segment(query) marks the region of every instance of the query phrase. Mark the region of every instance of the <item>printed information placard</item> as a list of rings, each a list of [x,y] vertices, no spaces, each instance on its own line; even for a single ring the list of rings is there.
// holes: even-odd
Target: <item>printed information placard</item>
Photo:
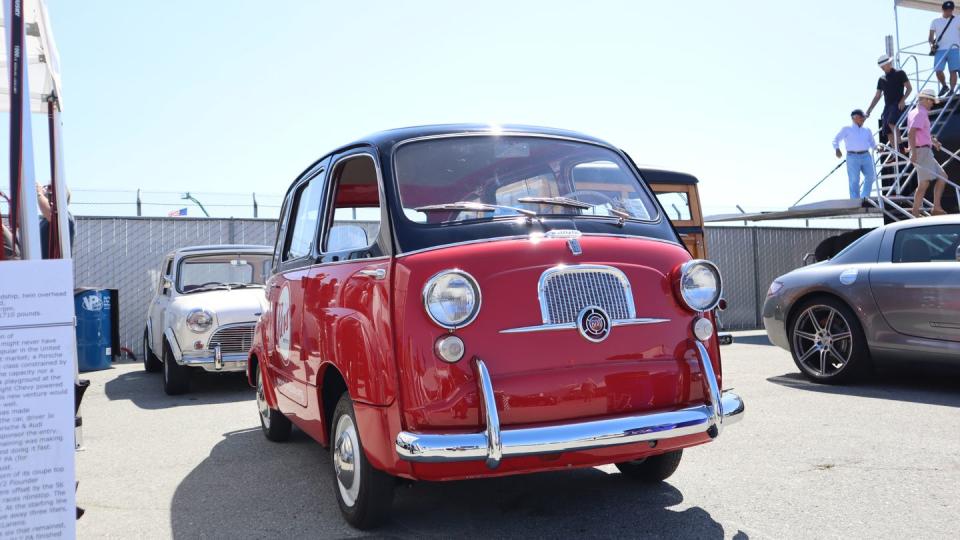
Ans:
[[[41,538],[71,539],[75,537],[74,406],[75,343],[72,262],[68,260],[0,262],[0,539]]]

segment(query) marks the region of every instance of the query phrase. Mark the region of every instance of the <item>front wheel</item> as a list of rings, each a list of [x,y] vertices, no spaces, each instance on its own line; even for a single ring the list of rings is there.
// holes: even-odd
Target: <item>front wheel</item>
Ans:
[[[167,395],[179,395],[187,392],[189,388],[189,368],[178,364],[168,346],[165,343],[163,354],[163,389]]]
[[[805,302],[796,309],[798,315],[792,318],[789,329],[791,352],[795,363],[806,378],[815,382],[833,384],[848,382],[865,371],[869,366],[870,359],[865,337],[859,321],[850,308],[838,300],[831,298],[817,298]]]
[[[655,483],[663,481],[670,477],[677,469],[681,461],[683,451],[681,449],[650,457],[639,460],[614,464],[625,477],[645,482]]]
[[[334,491],[343,516],[350,525],[362,530],[374,528],[383,522],[388,516],[392,502],[394,487],[394,478],[372,467],[365,456],[360,438],[353,406],[349,394],[345,392],[341,397],[333,413],[330,449],[335,481]]]
[[[262,371],[258,365],[257,369],[256,390],[256,399],[259,412],[261,427],[266,438],[271,441],[278,442],[286,441],[290,437],[292,425],[290,420],[281,412],[271,408],[266,398]]]

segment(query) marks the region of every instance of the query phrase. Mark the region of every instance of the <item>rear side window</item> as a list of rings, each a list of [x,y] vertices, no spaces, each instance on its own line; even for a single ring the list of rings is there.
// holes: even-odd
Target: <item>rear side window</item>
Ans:
[[[957,261],[957,250],[960,243],[960,226],[952,224],[911,228],[899,231],[895,236],[893,250],[893,263],[939,262]]]
[[[294,198],[292,208],[293,210],[288,221],[287,236],[285,240],[281,261],[294,260],[308,256],[317,233],[324,187],[324,177],[321,173],[300,187]]]
[[[377,250],[371,250],[379,235],[381,215],[378,176],[374,160],[366,154],[360,154],[338,163],[332,174],[334,189],[332,200],[333,209],[323,246],[323,253],[349,253],[351,259],[375,256]]]

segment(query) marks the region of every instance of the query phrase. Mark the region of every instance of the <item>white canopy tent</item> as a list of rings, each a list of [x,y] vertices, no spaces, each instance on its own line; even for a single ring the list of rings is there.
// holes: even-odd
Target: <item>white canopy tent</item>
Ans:
[[[895,0],[895,6],[899,7],[912,8],[933,11],[941,11],[941,7],[943,2],[942,0]]]
[[[53,201],[67,201],[67,193],[63,170],[60,113],[62,109],[62,92],[58,53],[51,29],[44,0],[3,0],[4,8],[0,22],[0,33],[4,37],[0,43],[0,61],[7,72],[7,77],[0,78],[0,112],[10,113],[10,141],[19,141],[19,151],[11,145],[10,166],[10,196],[17,200],[11,200],[11,218],[15,213],[18,221],[10,227],[19,229],[21,256],[25,259],[40,259],[40,254],[36,191],[34,187],[34,179],[31,122],[33,112],[48,115],[52,162],[51,181],[55,189]],[[55,211],[56,223],[54,229],[63,233],[58,235],[59,245],[58,255],[63,258],[71,258],[67,211]]]

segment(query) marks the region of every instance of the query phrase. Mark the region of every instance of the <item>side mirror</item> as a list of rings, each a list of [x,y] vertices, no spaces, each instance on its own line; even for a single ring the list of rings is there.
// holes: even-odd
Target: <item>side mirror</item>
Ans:
[[[352,250],[360,250],[368,247],[369,243],[365,229],[357,225],[349,224],[335,224],[330,231],[326,249],[331,252],[336,252]]]
[[[162,285],[164,290],[166,291],[172,288],[173,284],[171,279],[170,278],[166,276],[162,278]]]

